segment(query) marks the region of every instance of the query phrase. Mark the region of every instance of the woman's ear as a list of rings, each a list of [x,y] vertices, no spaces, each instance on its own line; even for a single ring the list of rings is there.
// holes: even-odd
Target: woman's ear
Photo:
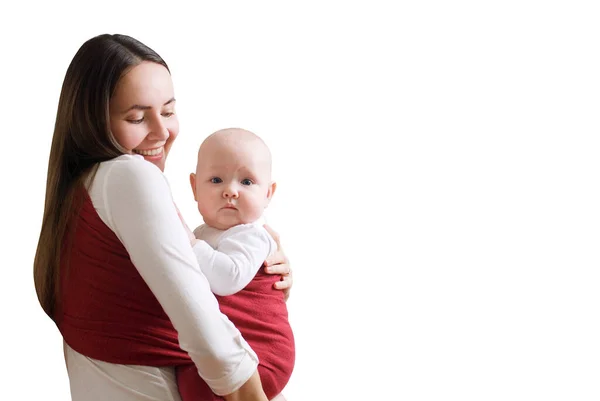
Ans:
[[[193,192],[194,200],[197,201],[196,192],[196,177],[195,173],[191,173],[190,176],[190,181],[191,187]]]

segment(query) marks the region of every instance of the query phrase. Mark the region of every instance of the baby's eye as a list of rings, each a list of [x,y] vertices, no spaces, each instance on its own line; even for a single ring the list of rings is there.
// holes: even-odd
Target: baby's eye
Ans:
[[[248,179],[245,179],[241,181],[242,185],[249,186],[253,184],[252,180]]]
[[[163,117],[169,118],[170,117],[174,115],[176,113],[172,112],[164,112],[166,113],[162,113]]]
[[[214,177],[209,180],[213,183],[217,184],[222,182],[222,180],[218,177]]]

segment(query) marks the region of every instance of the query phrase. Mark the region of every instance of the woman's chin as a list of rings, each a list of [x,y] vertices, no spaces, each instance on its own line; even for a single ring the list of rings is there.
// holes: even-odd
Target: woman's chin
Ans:
[[[165,157],[163,153],[160,157],[147,156],[143,156],[145,160],[157,166],[160,170],[164,172],[165,162]]]
[[[156,165],[160,170],[164,172],[165,162],[164,164],[164,159],[163,159],[156,161],[152,161],[152,163]]]
[[[164,172],[166,158],[168,154],[169,148],[165,147],[161,153],[157,155],[148,156],[146,155],[142,155],[146,161],[148,161],[152,163],[157,166],[160,170]]]

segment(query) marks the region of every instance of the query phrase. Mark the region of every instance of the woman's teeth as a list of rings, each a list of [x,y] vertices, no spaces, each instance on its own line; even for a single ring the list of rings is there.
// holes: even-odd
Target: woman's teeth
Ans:
[[[154,156],[158,155],[162,153],[164,147],[160,147],[160,148],[149,150],[142,150],[134,149],[133,152],[145,156]]]

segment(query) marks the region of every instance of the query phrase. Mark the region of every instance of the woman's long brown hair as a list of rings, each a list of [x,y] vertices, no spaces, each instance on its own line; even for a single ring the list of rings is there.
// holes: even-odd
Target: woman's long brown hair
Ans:
[[[77,52],[67,70],[60,95],[48,166],[45,202],[41,231],[34,261],[34,281],[39,302],[46,313],[53,319],[56,302],[58,300],[61,254],[70,221],[80,208],[75,193],[82,185],[87,174],[94,174],[99,163],[116,157],[124,153],[124,149],[117,143],[110,130],[109,101],[121,76],[131,68],[145,61],[157,62],[169,69],[163,59],[154,51],[135,39],[125,35],[114,35],[104,34],[93,38],[84,43]]]

